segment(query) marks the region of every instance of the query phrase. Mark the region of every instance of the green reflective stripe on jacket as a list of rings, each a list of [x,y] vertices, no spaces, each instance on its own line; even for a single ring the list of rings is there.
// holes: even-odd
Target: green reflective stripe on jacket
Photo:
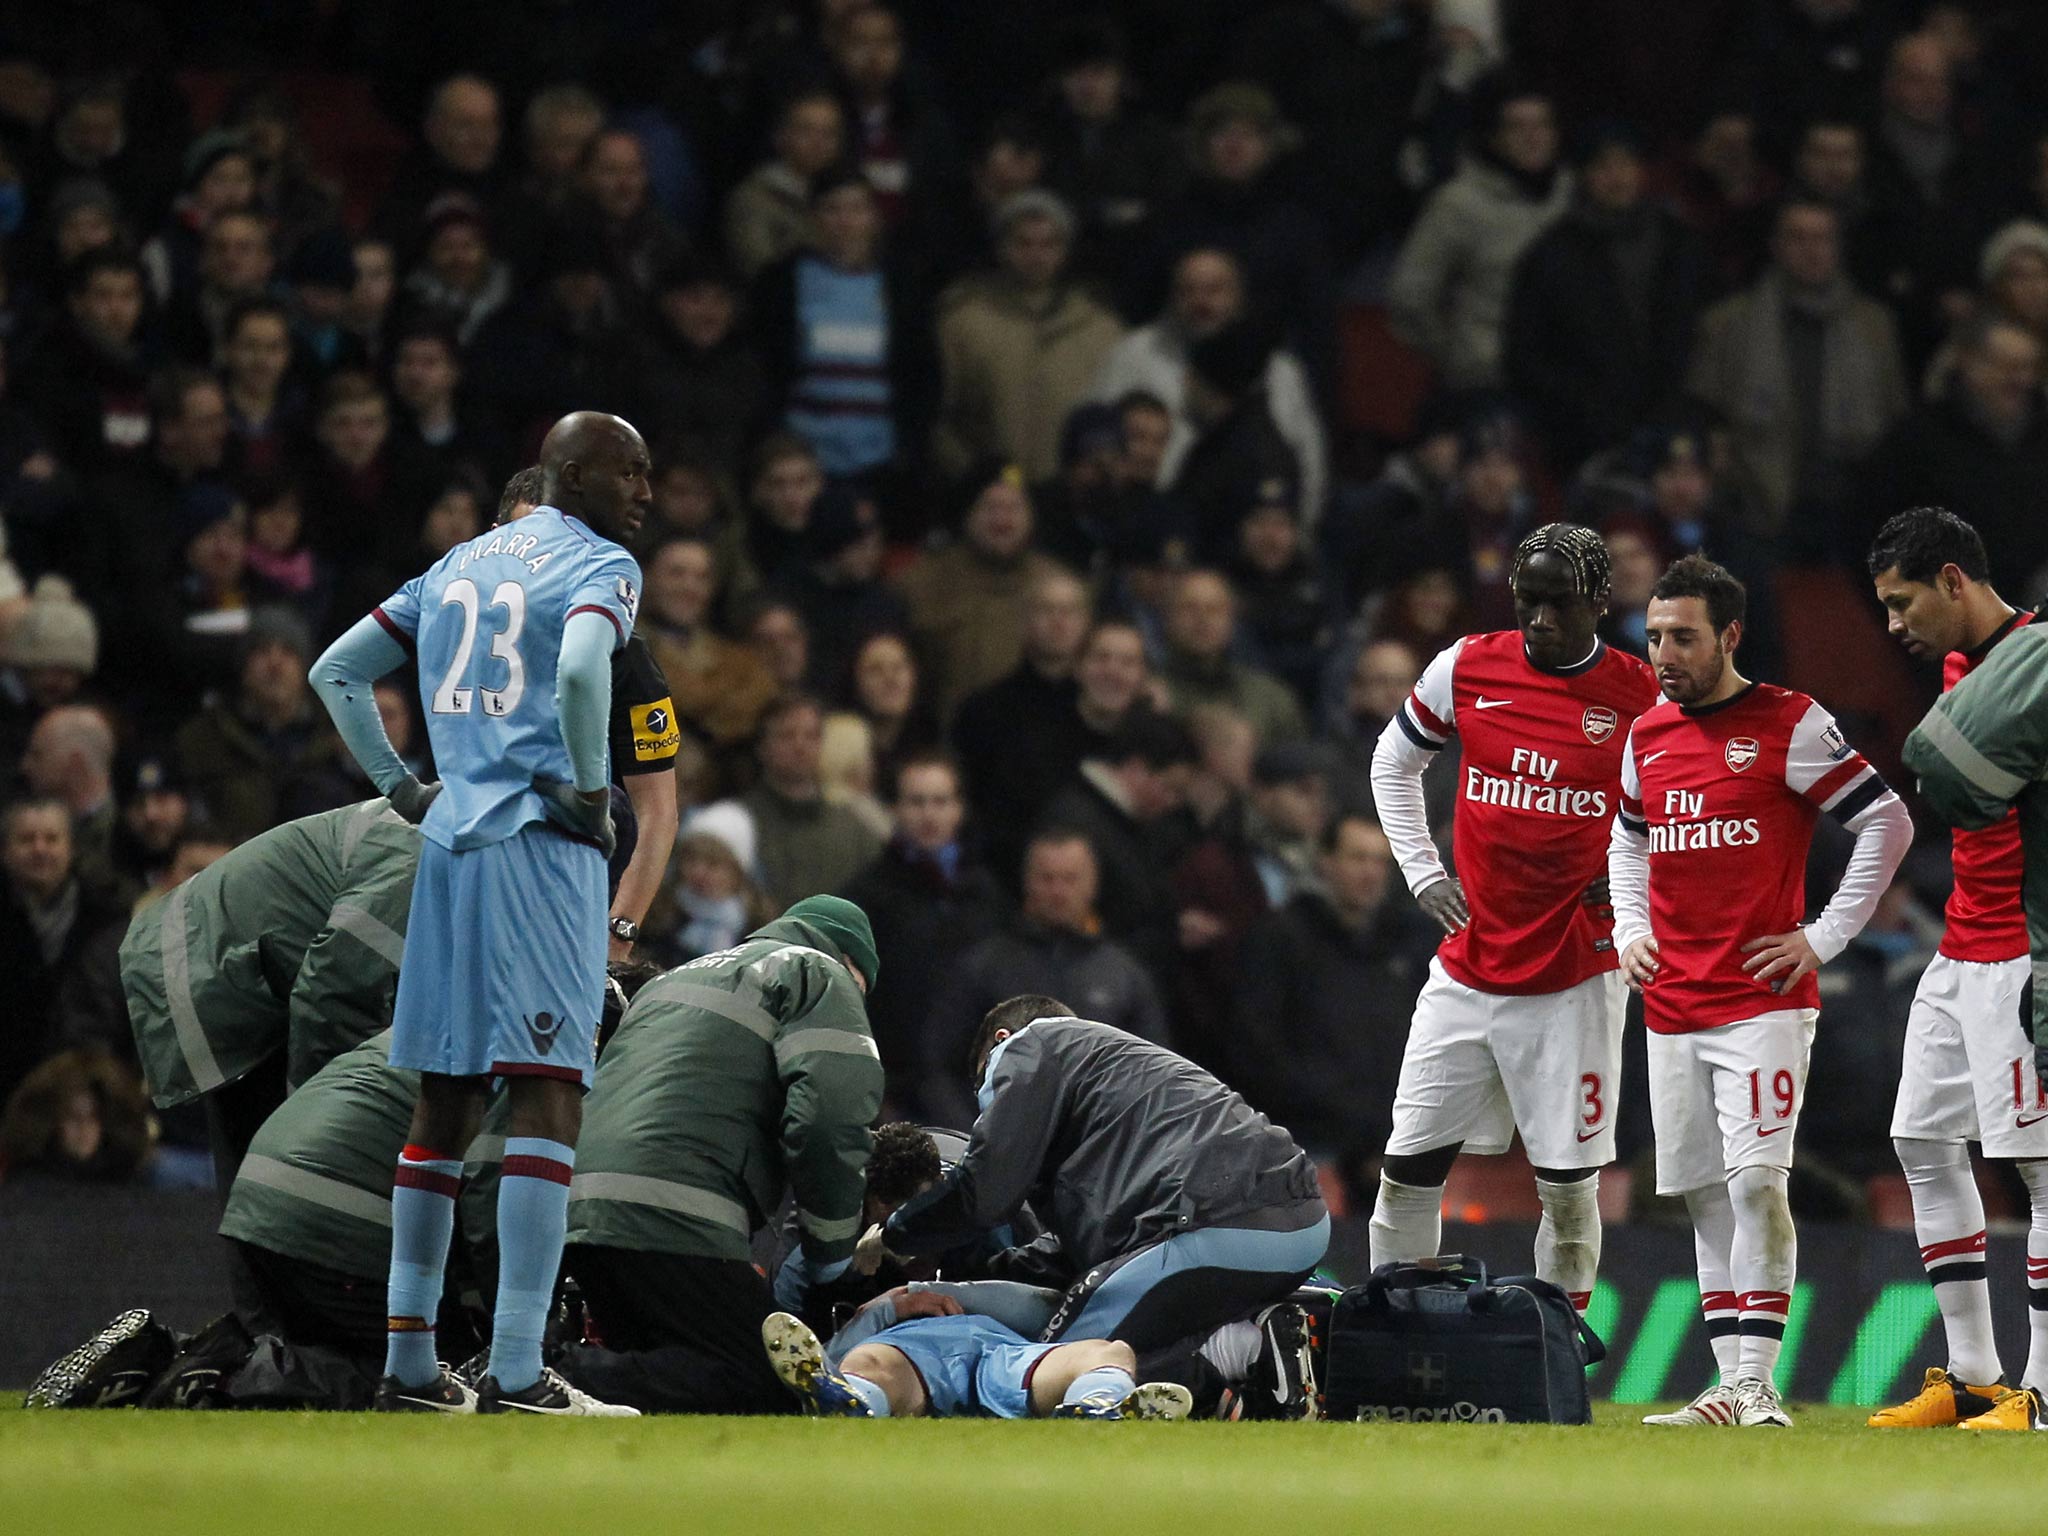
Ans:
[[[789,1191],[816,1220],[807,1224],[807,1249],[826,1263],[849,1255],[858,1230],[871,1123],[879,1109],[882,1077],[860,992],[843,963],[823,952],[824,936],[804,923],[782,920],[735,947],[673,970],[641,990],[606,1051],[587,1103],[569,1209],[571,1242],[741,1260],[749,1257],[748,1235],[774,1215]]]
[[[287,1079],[294,1086],[388,1023],[418,857],[419,834],[379,800],[289,822],[245,843],[138,915],[121,945],[122,983],[137,1050],[155,1102],[168,1108],[240,1077],[280,1049],[286,1051]]]

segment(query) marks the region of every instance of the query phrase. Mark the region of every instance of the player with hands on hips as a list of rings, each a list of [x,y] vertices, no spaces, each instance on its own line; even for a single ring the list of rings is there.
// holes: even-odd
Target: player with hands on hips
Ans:
[[[1689,555],[1673,563],[1655,586],[1646,617],[1648,650],[1664,700],[1634,722],[1623,758],[1621,803],[1613,827],[1609,872],[1624,977],[1643,993],[1659,1194],[1682,1196],[1693,1221],[1703,1311],[1721,1379],[1685,1408],[1644,1422],[1688,1426],[1789,1426],[1774,1378],[1796,1269],[1796,1241],[1786,1190],[1820,997],[1815,971],[1842,951],[1868,921],[1912,838],[1906,807],[1842,735],[1829,713],[1803,693],[1746,680],[1734,665],[1747,601],[1741,583],[1709,559]],[[1804,927],[1806,858],[1815,821],[1826,813],[1856,836],[1848,867],[1824,912]]]
[[[1619,799],[1621,745],[1634,718],[1657,699],[1654,681],[1642,661],[1604,646],[1595,633],[1610,589],[1606,546],[1591,528],[1552,523],[1536,530],[1516,549],[1511,576],[1518,628],[1460,639],[1433,660],[1375,746],[1372,777],[1375,804],[1410,891],[1446,934],[1415,1007],[1370,1232],[1373,1264],[1432,1257],[1440,1247],[1442,1190],[1458,1152],[1503,1153],[1518,1129],[1534,1166],[1543,1215],[1536,1241],[1536,1273],[1564,1289],[1582,1310],[1590,1299],[1600,1251],[1597,1170],[1612,1159],[1625,994],[1615,970],[1606,882],[1608,827]],[[1453,836],[1457,875],[1446,873],[1427,826],[1422,775],[1454,733],[1462,744]]]

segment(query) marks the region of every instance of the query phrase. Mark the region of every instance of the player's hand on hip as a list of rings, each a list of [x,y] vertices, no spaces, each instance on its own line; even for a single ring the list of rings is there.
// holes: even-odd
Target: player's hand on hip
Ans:
[[[961,1303],[951,1295],[906,1286],[897,1288],[889,1293],[898,1321],[905,1321],[913,1318],[963,1315],[965,1310]]]
[[[1622,952],[1619,963],[1624,980],[1630,988],[1639,991],[1653,979],[1660,967],[1659,943],[1654,936],[1645,935],[1629,943]]]
[[[1469,924],[1470,915],[1461,883],[1456,877],[1447,877],[1423,889],[1417,898],[1418,906],[1449,935],[1454,935]]]
[[[1821,963],[1802,928],[1754,939],[1740,947],[1751,957],[1742,968],[1756,980],[1770,982],[1772,993],[1781,994],[1806,976],[1817,971]]]
[[[1582,893],[1581,904],[1600,917],[1612,918],[1612,903],[1609,877],[1603,873],[1589,884]]]
[[[435,799],[440,795],[443,786],[439,780],[423,784],[415,775],[407,774],[404,779],[390,790],[386,797],[393,810],[410,824],[417,826],[422,823]]]
[[[562,828],[597,843],[606,859],[610,860],[616,848],[616,832],[611,818],[609,789],[586,792],[577,790],[572,784],[545,776],[536,776],[532,781],[534,790],[545,800],[547,817]]]

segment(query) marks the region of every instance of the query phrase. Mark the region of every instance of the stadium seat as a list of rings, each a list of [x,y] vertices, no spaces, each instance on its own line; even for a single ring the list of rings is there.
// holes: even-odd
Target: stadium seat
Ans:
[[[1777,616],[1787,668],[1784,684],[1825,700],[1852,738],[1890,783],[1903,783],[1898,751],[1928,702],[1930,682],[1916,675],[1901,649],[1887,635],[1867,582],[1858,585],[1844,570],[1786,568],[1776,576]]]

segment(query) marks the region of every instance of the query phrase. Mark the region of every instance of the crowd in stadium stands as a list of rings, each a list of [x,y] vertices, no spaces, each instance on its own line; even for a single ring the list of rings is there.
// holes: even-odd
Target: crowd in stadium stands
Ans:
[[[2004,594],[2031,600],[2047,557],[2048,24],[2037,5],[1946,0],[952,0],[249,7],[197,4],[10,7],[0,38],[0,761],[10,783],[0,846],[0,1158],[97,1177],[168,1177],[135,1086],[115,953],[129,914],[243,838],[371,793],[306,684],[308,662],[334,633],[495,517],[500,488],[568,409],[620,412],[655,450],[641,620],[682,730],[684,828],[638,950],[668,964],[719,948],[809,892],[851,894],[872,914],[886,968],[870,1004],[896,1111],[961,1124],[972,1112],[960,1059],[983,1008],[1015,991],[1046,992],[1215,1067],[1358,1189],[1384,1139],[1402,1036],[1433,945],[1373,819],[1368,770],[1374,739],[1438,647],[1513,622],[1506,557],[1534,524],[1563,516],[1603,530],[1616,572],[1608,642],[1636,648],[1649,583],[1674,554],[1704,547],[1752,585],[1748,671],[1816,690],[1882,762],[1901,724],[1810,681],[1863,670],[1932,692],[1887,651],[1860,560],[1877,522],[1912,503],[1947,503],[1983,531]],[[1891,1160],[1884,1134],[1906,1004],[1946,889],[1946,842],[1930,834],[1869,932],[1827,974],[1831,1000],[1802,1155],[1848,1192]],[[416,693],[385,685],[378,699],[398,751],[428,778]],[[1639,1047],[1624,1157],[1646,1143]],[[1455,768],[1430,803],[1447,834]]]

